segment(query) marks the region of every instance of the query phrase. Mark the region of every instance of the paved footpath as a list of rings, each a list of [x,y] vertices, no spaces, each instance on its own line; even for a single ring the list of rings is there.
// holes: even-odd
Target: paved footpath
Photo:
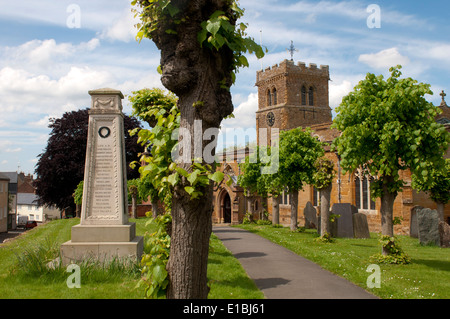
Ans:
[[[378,298],[360,287],[322,268],[318,265],[262,237],[242,229],[226,226],[213,226],[213,233],[219,237],[228,250],[238,259],[250,278],[253,279],[258,288],[262,291],[267,299],[375,299]]]

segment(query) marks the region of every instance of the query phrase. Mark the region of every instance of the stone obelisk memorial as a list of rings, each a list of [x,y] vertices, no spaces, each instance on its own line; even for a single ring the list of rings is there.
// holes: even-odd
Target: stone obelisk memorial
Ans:
[[[123,118],[122,105],[123,94],[117,90],[105,88],[97,90],[89,91],[92,100],[89,118],[82,207],[80,224],[72,227],[71,240],[61,245],[61,254],[63,265],[87,259],[93,259],[102,261],[114,258],[123,258],[140,259],[143,249],[143,237],[136,235],[136,224],[128,222],[127,185]]]

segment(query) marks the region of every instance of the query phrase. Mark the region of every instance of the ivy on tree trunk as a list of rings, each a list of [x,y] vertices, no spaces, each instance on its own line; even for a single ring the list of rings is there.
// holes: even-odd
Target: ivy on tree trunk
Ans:
[[[143,9],[138,37],[148,37],[153,41],[161,52],[161,81],[166,88],[178,96],[178,107],[181,116],[180,130],[183,134],[183,152],[191,151],[191,154],[183,154],[183,159],[191,159],[178,164],[178,168],[189,174],[193,171],[192,164],[211,141],[202,139],[206,130],[219,128],[222,120],[233,112],[233,108],[230,89],[235,77],[234,73],[238,67],[248,64],[243,54],[256,46],[250,39],[242,37],[243,33],[235,30],[236,20],[244,12],[236,6],[235,1],[225,0],[159,0],[154,1],[134,0],[132,4],[137,4]],[[166,298],[193,299],[204,299],[208,296],[207,277],[207,268],[209,240],[212,229],[212,203],[213,181],[196,187],[196,197],[192,198],[192,185],[185,173],[174,186],[172,201],[172,230],[170,255],[167,267],[169,282]],[[195,131],[193,126],[201,122],[201,132]],[[246,29],[241,23],[239,30]],[[202,156],[201,164],[206,164]],[[212,166],[209,173],[215,170]],[[214,148],[211,155],[216,154]]]

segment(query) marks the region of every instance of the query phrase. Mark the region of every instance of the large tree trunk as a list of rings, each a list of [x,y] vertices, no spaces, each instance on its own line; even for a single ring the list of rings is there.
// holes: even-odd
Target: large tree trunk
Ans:
[[[294,190],[289,193],[290,199],[291,210],[290,229],[293,231],[297,229],[298,219],[298,194],[299,194],[298,190]]]
[[[250,221],[253,222],[253,214],[254,212],[252,202],[252,197],[249,195],[245,197],[246,199],[246,213],[248,213]]]
[[[397,193],[391,193],[388,189],[388,185],[394,181],[388,177],[382,186],[381,205],[380,213],[381,215],[381,229],[383,235],[387,235],[391,237],[394,236],[393,223],[393,207],[394,203]],[[383,255],[388,255],[389,251],[383,247],[382,252]]]
[[[162,215],[163,212],[160,211],[159,204],[159,200],[156,198],[151,198],[152,212],[152,217],[155,218],[160,215]]]
[[[277,225],[280,223],[279,216],[279,202],[280,196],[273,196],[272,199],[272,223],[273,225]]]
[[[81,205],[77,204],[76,205],[76,217],[79,218],[81,217]]]
[[[137,217],[137,194],[132,194],[132,215],[135,220]]]
[[[321,224],[320,235],[322,236],[326,233],[330,234],[331,230],[330,229],[330,223],[329,219],[330,215],[330,201],[332,186],[330,183],[330,186],[320,190],[320,212]]]
[[[205,205],[205,201],[212,201],[212,188],[209,188],[204,197],[200,200],[190,200],[190,196],[185,193],[180,197],[181,190],[177,195],[172,205],[172,229],[171,246],[169,262],[167,266],[170,281],[167,292],[167,298],[174,299],[203,299],[207,297],[209,290],[206,277],[209,246],[209,240],[212,229],[212,212],[211,205]]]
[[[158,27],[151,35],[154,42],[161,51],[162,84],[179,97],[178,106],[181,116],[180,131],[185,130],[191,134],[190,162],[179,165],[190,173],[193,159],[203,155],[203,150],[211,141],[202,141],[205,131],[210,128],[218,129],[223,118],[231,114],[233,107],[229,89],[232,83],[233,59],[233,52],[225,46],[218,50],[200,46],[196,35],[202,30],[201,23],[208,20],[211,15],[218,10],[224,11],[230,19],[230,23],[234,24],[229,0],[172,0],[170,4],[180,10],[173,18],[166,16],[158,21]],[[196,299],[207,298],[207,272],[208,250],[212,224],[211,215],[213,183],[201,190],[203,195],[193,201],[185,191],[184,186],[191,186],[183,177],[181,181],[174,191],[172,205],[172,231],[170,257],[167,268],[170,282],[167,294],[168,298]],[[202,122],[200,132],[194,130],[196,119]],[[141,4],[148,5],[148,1],[141,0]],[[210,155],[215,156],[215,147]],[[189,151],[183,148],[183,152]]]

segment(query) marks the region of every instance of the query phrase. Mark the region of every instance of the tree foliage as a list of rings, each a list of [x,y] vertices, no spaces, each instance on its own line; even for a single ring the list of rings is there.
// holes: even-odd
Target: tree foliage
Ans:
[[[431,199],[438,203],[447,204],[450,200],[450,159],[446,159],[444,165],[439,167],[429,167],[428,171],[430,172],[431,185],[423,184],[421,180],[414,177],[412,181],[412,184],[415,189],[421,190],[429,193]]]
[[[201,47],[207,48],[211,50],[219,51],[222,47],[226,47],[229,51],[233,52],[233,56],[230,75],[234,84],[235,79],[235,74],[239,68],[249,66],[245,53],[254,53],[259,58],[264,57],[264,51],[252,38],[247,36],[246,31],[248,25],[241,22],[236,28],[236,21],[243,16],[244,10],[239,7],[237,1],[232,0],[223,2],[229,2],[229,5],[223,7],[227,12],[220,10],[214,11],[207,20],[203,20],[200,24],[200,28],[197,34],[197,40]],[[133,0],[132,5],[140,8],[143,10],[134,9],[135,16],[139,16],[141,23],[137,23],[138,31],[136,38],[140,41],[145,38],[153,39],[158,42],[158,35],[160,24],[172,24],[173,28],[168,27],[164,28],[164,32],[175,36],[178,34],[177,27],[185,24],[189,17],[185,15],[179,5],[174,4],[180,1],[163,0],[149,1]],[[228,88],[224,79],[224,88]]]
[[[168,273],[166,268],[170,253],[170,247],[171,239],[168,230],[172,219],[170,214],[164,214],[149,220],[145,225],[153,224],[155,229],[153,233],[146,235],[144,253],[141,260],[142,270],[141,269],[142,276],[137,286],[145,286],[145,296],[151,299],[163,297],[165,295],[167,286],[169,282]]]
[[[67,112],[60,118],[54,118],[50,119],[49,128],[52,129],[44,152],[39,155],[35,170],[37,177],[34,183],[37,195],[39,196],[42,204],[49,205],[54,205],[62,210],[68,207],[74,207],[74,199],[72,195],[80,182],[84,177],[84,170],[88,130],[89,108],[77,111]],[[136,142],[138,138],[130,137],[129,131],[141,126],[139,121],[134,118],[125,115],[124,120],[125,148],[126,160],[128,164],[136,159],[140,149]],[[132,179],[138,177],[139,173],[127,166],[127,178]]]
[[[301,190],[305,184],[313,184],[316,170],[316,162],[320,156],[324,155],[323,144],[312,136],[312,130],[309,128],[304,129],[300,127],[292,130],[281,132],[279,148],[272,148],[265,146],[258,146],[256,150],[252,155],[245,158],[245,162],[240,164],[242,174],[238,178],[239,185],[251,192],[255,192],[264,197],[268,194],[279,195],[283,192],[284,187],[288,187],[289,190]],[[279,152],[279,166],[277,171],[273,174],[261,174],[261,168],[269,161],[260,158],[262,153],[264,156],[271,157],[271,152]]]
[[[316,138],[312,136],[313,131],[309,128],[304,129],[300,127],[298,128],[281,132],[280,137],[280,152],[279,156],[280,162],[279,172],[283,185],[287,186],[290,191],[295,191],[302,190],[303,186],[307,184],[311,185],[315,182],[313,177],[316,170],[315,163],[324,153],[323,144]]]
[[[319,190],[325,189],[331,185],[335,176],[334,163],[329,159],[325,157],[321,157],[316,161],[315,166],[315,171],[313,175],[314,186]]]
[[[300,127],[298,128],[281,132],[280,137],[279,159],[280,163],[278,172],[282,184],[286,186],[289,192],[291,209],[290,228],[294,232],[298,226],[298,195],[300,190],[307,184],[312,185],[314,181],[315,163],[324,153],[323,145],[318,139],[312,136],[312,130],[309,128],[303,129]]]
[[[447,148],[450,138],[443,125],[436,123],[435,118],[441,110],[425,99],[425,95],[432,94],[429,84],[420,83],[412,78],[401,78],[401,65],[390,69],[391,77],[385,80],[382,75],[377,76],[368,73],[365,79],[359,82],[354,91],[348,94],[337,109],[337,115],[332,126],[342,131],[342,135],[335,140],[334,144],[342,159],[341,164],[344,170],[351,172],[364,165],[369,169],[371,175],[376,177],[375,183],[371,188],[373,197],[381,197],[382,184],[387,184],[390,193],[396,193],[402,190],[403,183],[398,172],[409,169],[413,175],[425,185],[432,185],[432,180],[429,176],[429,168],[443,162],[443,155]]]
[[[238,184],[248,192],[255,193],[263,197],[278,195],[282,192],[283,187],[279,176],[277,173],[271,174],[261,174],[263,168],[266,164],[271,156],[272,148],[267,146],[257,146],[254,153],[246,157],[244,162],[239,164],[242,173],[238,177]],[[278,148],[273,151],[278,152]]]
[[[171,93],[157,88],[147,89],[131,92],[134,94],[129,97],[132,107],[134,116],[147,122],[152,127],[150,129],[137,128],[130,133],[138,136],[137,142],[144,147],[147,151],[141,154],[140,161],[132,163],[132,166],[143,164],[139,169],[141,184],[140,191],[142,194],[147,193],[155,203],[159,199],[166,204],[166,208],[170,210],[173,191],[173,187],[178,181],[177,177],[172,175],[175,164],[172,159],[172,152],[179,142],[172,137],[174,132],[179,128],[180,122],[180,113],[177,107],[177,98]]]
[[[178,109],[173,110],[173,107],[176,106],[178,98],[173,93],[157,88],[146,88],[133,92],[128,98],[131,103],[133,111],[132,110],[132,115],[143,121],[147,122],[153,129],[158,123],[161,116],[161,121],[172,114],[172,116],[178,116]],[[169,117],[168,121],[173,122]]]
[[[371,197],[381,197],[381,224],[382,234],[393,239],[393,204],[397,195],[402,189],[404,182],[400,177],[401,171],[410,170],[413,179],[424,188],[429,188],[433,182],[430,172],[430,167],[438,167],[443,166],[443,157],[450,141],[450,136],[443,126],[435,121],[436,115],[440,112],[439,108],[426,100],[425,96],[432,93],[429,84],[420,83],[412,78],[401,78],[401,65],[390,69],[391,75],[386,81],[382,75],[376,76],[370,73],[344,98],[337,110],[337,114],[332,127],[342,131],[341,135],[332,143],[342,158],[341,165],[344,171],[352,172],[359,167],[367,168],[374,180],[371,186]],[[391,254],[388,244],[383,246],[383,255]]]

